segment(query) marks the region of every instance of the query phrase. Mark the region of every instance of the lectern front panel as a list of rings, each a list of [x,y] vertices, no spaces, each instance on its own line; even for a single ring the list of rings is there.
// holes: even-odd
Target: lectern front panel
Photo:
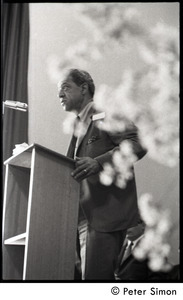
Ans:
[[[60,157],[44,150],[40,148],[36,148],[32,187],[32,193],[31,206],[29,220],[29,229],[27,239],[27,252],[25,260],[25,280],[70,280],[74,279],[74,272],[76,237],[77,228],[79,193],[79,184],[72,178],[71,173],[75,164],[64,157]]]

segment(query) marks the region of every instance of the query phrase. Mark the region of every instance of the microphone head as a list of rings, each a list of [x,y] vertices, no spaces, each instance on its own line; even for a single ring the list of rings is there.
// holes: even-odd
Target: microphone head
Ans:
[[[4,105],[6,107],[22,111],[27,111],[28,109],[28,105],[29,104],[18,101],[9,100],[5,100]]]

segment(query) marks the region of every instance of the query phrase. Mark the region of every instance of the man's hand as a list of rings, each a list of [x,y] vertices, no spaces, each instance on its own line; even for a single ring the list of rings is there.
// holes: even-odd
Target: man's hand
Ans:
[[[70,174],[74,177],[75,180],[79,181],[79,182],[88,177],[95,174],[99,173],[102,168],[98,162],[98,161],[92,158],[88,157],[80,157],[82,158],[76,157],[76,161],[75,165],[76,169]]]

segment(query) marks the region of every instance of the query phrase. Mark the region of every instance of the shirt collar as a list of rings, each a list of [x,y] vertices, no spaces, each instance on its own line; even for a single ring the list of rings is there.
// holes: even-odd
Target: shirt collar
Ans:
[[[133,247],[132,245],[133,249],[139,241],[144,235],[144,234],[140,236],[140,237],[133,241],[128,240],[128,247],[130,243],[133,242]]]

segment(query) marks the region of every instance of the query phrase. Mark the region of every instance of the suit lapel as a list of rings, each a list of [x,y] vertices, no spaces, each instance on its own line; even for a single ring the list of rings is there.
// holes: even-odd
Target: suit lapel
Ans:
[[[118,258],[119,262],[120,265],[122,262],[122,258],[123,258],[126,247],[127,244],[125,243],[122,247]]]
[[[69,148],[68,148],[66,156],[72,158],[74,158],[75,147],[77,139],[75,135],[74,137],[74,133],[73,135],[70,142]]]
[[[93,114],[97,111],[96,110],[94,107],[94,105],[92,106],[91,107],[88,113],[87,120],[84,126],[84,129],[78,138],[76,144],[76,151],[75,155],[76,154],[81,144],[89,129],[89,128],[93,121],[92,122],[92,118]]]
[[[82,133],[78,138],[76,144],[76,148],[78,149],[87,133],[91,123],[92,123],[92,118],[90,118],[87,123],[85,127],[84,125],[84,129]]]

